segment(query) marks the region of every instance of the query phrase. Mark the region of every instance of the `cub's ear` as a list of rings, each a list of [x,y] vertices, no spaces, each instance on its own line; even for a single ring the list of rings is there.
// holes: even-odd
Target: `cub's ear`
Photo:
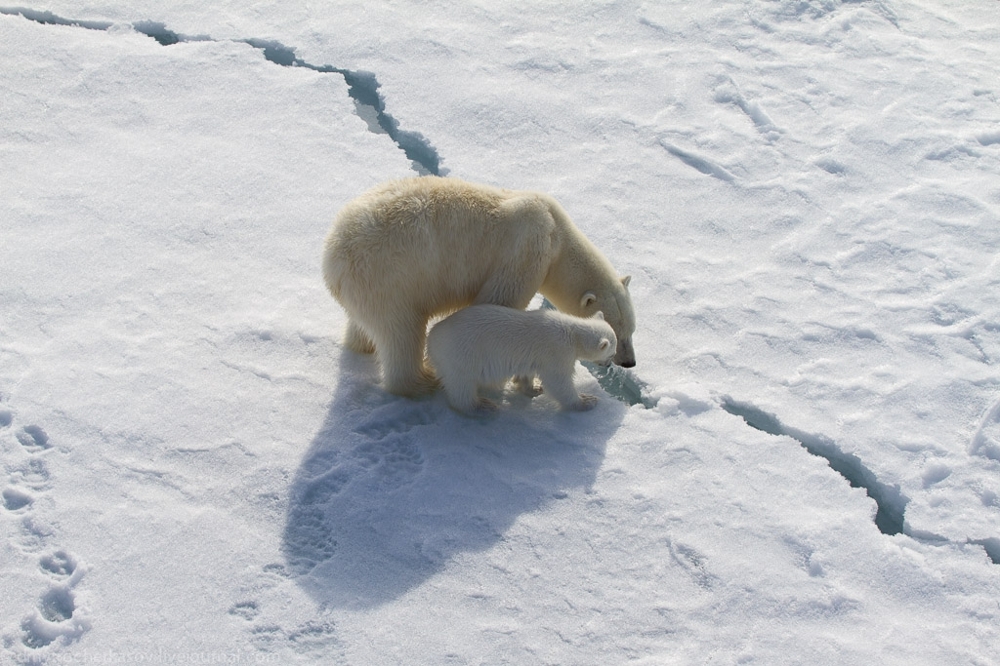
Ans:
[[[604,321],[606,319],[605,318],[602,311],[598,311],[591,317],[597,319]]]
[[[581,308],[586,308],[588,307],[597,301],[597,296],[592,292],[586,292],[582,297],[580,302]]]
[[[621,282],[623,286],[627,289],[630,283],[631,279],[631,275],[628,275],[621,278]]]
[[[599,345],[599,351],[603,352],[608,350],[611,344],[607,338],[601,338]]]

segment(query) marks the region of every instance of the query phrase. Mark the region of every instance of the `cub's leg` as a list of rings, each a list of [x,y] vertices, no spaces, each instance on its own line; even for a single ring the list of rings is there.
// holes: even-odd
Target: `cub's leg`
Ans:
[[[495,409],[495,403],[479,398],[477,384],[469,378],[449,374],[445,374],[441,379],[450,406],[457,411],[466,414],[471,414],[478,411],[485,411]]]
[[[518,375],[513,379],[513,383],[516,390],[522,394],[529,397],[535,397],[539,395],[543,392],[543,387],[538,384],[534,375]]]
[[[540,373],[542,384],[546,393],[559,402],[563,409],[581,411],[592,409],[597,403],[597,398],[590,395],[579,395],[573,383],[573,375],[574,365],[568,368],[560,368]]]

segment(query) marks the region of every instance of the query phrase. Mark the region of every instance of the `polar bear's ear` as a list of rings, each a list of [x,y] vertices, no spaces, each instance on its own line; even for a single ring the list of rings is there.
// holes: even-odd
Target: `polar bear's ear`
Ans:
[[[604,352],[608,350],[611,344],[609,339],[605,338],[601,338],[599,345],[599,351]]]
[[[631,275],[628,275],[621,278],[621,282],[623,286],[627,289],[630,283],[631,279]]]
[[[597,296],[592,292],[586,292],[582,297],[580,302],[581,308],[585,309],[597,301]]]
[[[597,311],[592,317],[592,318],[599,319],[603,321],[605,320],[605,318],[602,311]]]

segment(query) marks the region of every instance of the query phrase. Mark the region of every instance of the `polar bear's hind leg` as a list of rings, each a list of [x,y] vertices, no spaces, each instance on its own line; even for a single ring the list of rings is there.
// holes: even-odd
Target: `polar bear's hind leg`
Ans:
[[[345,346],[352,351],[361,354],[371,354],[375,352],[376,348],[374,343],[369,335],[354,321],[350,320],[347,325],[344,342]]]
[[[431,393],[440,385],[433,372],[425,365],[424,356],[427,323],[426,319],[415,317],[384,322],[371,332],[371,338],[374,344],[382,371],[383,385],[388,392],[401,396],[416,397]]]

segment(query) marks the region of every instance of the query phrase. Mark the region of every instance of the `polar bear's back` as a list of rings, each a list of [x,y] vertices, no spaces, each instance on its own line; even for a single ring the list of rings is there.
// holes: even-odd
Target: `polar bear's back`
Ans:
[[[330,290],[342,302],[360,294],[376,299],[394,301],[403,294],[407,303],[427,315],[470,303],[489,278],[499,272],[497,262],[506,259],[505,254],[492,252],[493,248],[514,248],[526,245],[548,245],[542,240],[551,235],[554,224],[546,212],[549,204],[544,196],[466,183],[457,179],[421,177],[387,183],[368,191],[349,203],[341,210],[327,239],[324,256],[324,276]],[[510,208],[523,202],[534,207],[537,214],[525,218],[510,215]]]

